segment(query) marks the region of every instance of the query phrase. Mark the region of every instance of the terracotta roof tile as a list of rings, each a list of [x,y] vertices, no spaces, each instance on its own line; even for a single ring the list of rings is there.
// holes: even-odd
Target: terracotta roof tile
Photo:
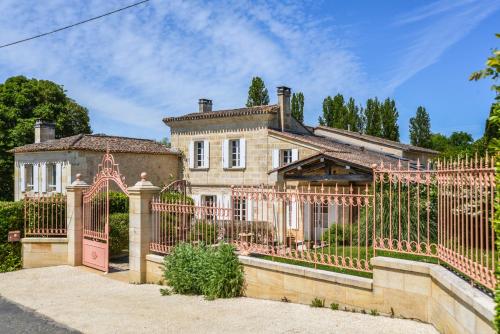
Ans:
[[[241,116],[252,115],[271,114],[275,114],[279,112],[279,105],[265,105],[263,106],[259,106],[243,108],[225,110],[221,110],[208,112],[200,112],[187,114],[182,116],[174,117],[167,117],[163,119],[163,123],[167,124],[178,121],[191,120],[203,119],[216,118],[226,117]]]
[[[270,133],[280,136],[284,136],[289,138],[316,146],[322,153],[334,158],[356,165],[371,169],[373,164],[379,164],[382,162],[388,165],[390,164],[395,165],[400,161],[404,163],[407,159],[397,157],[367,150],[361,147],[357,146],[340,143],[327,138],[314,135],[308,135],[286,132],[282,132],[275,130],[269,130]]]
[[[357,132],[341,129],[324,126],[319,126],[314,129],[319,129],[334,133],[354,138],[387,146],[398,148],[404,151],[423,152],[433,154],[439,154],[440,152],[431,149],[419,147],[390,140],[370,135],[362,134]]]
[[[95,151],[104,152],[108,146],[111,153],[133,153],[156,154],[179,154],[176,150],[168,148],[164,145],[153,140],[105,135],[98,134],[94,135],[86,134],[80,134],[73,136],[37,143],[17,147],[9,151],[11,153],[35,152],[42,151],[55,151],[72,150]]]

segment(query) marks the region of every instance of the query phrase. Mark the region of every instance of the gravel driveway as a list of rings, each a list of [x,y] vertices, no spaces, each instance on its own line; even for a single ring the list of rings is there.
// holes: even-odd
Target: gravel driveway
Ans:
[[[246,298],[206,301],[201,297],[176,295],[168,296],[161,296],[157,285],[133,285],[110,279],[98,274],[67,266],[23,270],[15,272],[0,274],[0,296],[33,310],[71,328],[87,333],[257,333],[364,333],[406,333],[438,333],[432,326],[412,321],[323,309],[315,309],[308,306]]]

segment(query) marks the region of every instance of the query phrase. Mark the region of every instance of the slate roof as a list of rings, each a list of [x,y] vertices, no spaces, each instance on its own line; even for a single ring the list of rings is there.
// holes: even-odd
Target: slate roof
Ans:
[[[178,121],[191,120],[205,119],[216,118],[228,117],[241,116],[253,115],[272,114],[277,114],[279,111],[279,107],[276,103],[276,105],[269,105],[249,107],[243,108],[213,111],[209,112],[199,112],[187,114],[182,116],[174,117],[167,117],[163,119],[163,123],[167,124]]]
[[[177,151],[153,140],[105,135],[101,134],[80,134],[39,143],[28,144],[23,146],[17,147],[9,151],[11,153],[37,152],[42,151],[60,151],[73,150],[92,151],[105,152],[108,147],[111,153],[131,153],[154,154],[179,154]]]
[[[362,134],[357,132],[341,129],[323,126],[319,126],[314,129],[319,129],[345,136],[353,138],[378,144],[392,147],[400,149],[404,151],[419,152],[434,154],[439,154],[440,152],[430,149],[420,147],[402,143],[370,135]]]
[[[367,150],[361,147],[347,144],[340,143],[328,138],[315,135],[308,135],[286,132],[282,132],[275,130],[269,130],[269,134],[274,134],[279,136],[283,136],[296,141],[305,143],[316,147],[321,150],[318,154],[324,154],[331,157],[345,162],[349,164],[355,165],[369,169],[371,169],[373,164],[379,165],[382,161],[386,165],[397,165],[400,160],[404,166],[408,161],[408,159],[402,158],[396,156],[384,154]],[[282,168],[278,168],[276,169],[269,172],[281,169]],[[304,159],[312,158],[310,156]]]

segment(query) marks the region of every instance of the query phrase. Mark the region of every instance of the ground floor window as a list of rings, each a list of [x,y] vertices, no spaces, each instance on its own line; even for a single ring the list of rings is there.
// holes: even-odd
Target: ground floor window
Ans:
[[[328,228],[328,204],[326,203],[314,203],[313,206],[312,215],[312,219],[314,227],[317,227]]]
[[[215,217],[215,209],[210,209],[213,208],[216,206],[216,196],[214,195],[203,195],[202,198],[202,207],[203,205],[206,209],[206,218],[209,219],[214,219]]]
[[[246,200],[244,199],[234,199],[233,202],[233,211],[234,219],[237,220],[245,221],[246,219],[246,214],[247,210],[246,205]]]

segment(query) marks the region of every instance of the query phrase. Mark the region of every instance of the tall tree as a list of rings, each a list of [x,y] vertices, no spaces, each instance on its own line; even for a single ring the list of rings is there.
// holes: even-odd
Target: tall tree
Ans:
[[[264,105],[269,105],[269,97],[267,88],[266,88],[263,80],[259,77],[253,77],[248,93],[248,97],[246,105],[248,107]]]
[[[431,148],[431,130],[430,117],[426,110],[423,106],[419,106],[416,111],[415,117],[410,118],[410,128],[409,126],[410,138],[411,144],[417,146],[427,148]]]
[[[391,140],[399,142],[399,127],[397,123],[399,115],[396,106],[395,101],[391,99],[387,98],[384,102],[381,107],[381,113],[382,133],[382,137]]]
[[[319,120],[320,124],[323,125],[335,128],[343,129],[347,129],[346,122],[346,118],[347,110],[345,105],[344,98],[342,94],[338,94],[333,97],[327,96],[323,102],[323,116]]]
[[[356,105],[354,98],[350,97],[346,105],[346,118],[345,116],[346,121],[345,128],[352,131],[359,132],[363,132],[363,120],[361,115],[362,111],[360,107]]]
[[[382,108],[381,104],[376,97],[373,99],[367,99],[366,106],[364,110],[365,126],[365,134],[371,135],[379,137],[382,137],[383,134],[382,129],[381,108]]]
[[[298,93],[293,93],[291,101],[291,113],[294,118],[301,123],[303,123],[304,119],[304,96],[302,92],[296,92]]]
[[[12,148],[34,142],[34,125],[37,118],[52,120],[56,123],[56,137],[63,137],[81,133],[90,133],[88,110],[78,104],[67,96],[62,86],[50,81],[33,79],[28,79],[22,75],[7,79],[0,87],[0,200],[9,200],[13,198],[14,174],[14,159],[12,154],[6,152]]]

